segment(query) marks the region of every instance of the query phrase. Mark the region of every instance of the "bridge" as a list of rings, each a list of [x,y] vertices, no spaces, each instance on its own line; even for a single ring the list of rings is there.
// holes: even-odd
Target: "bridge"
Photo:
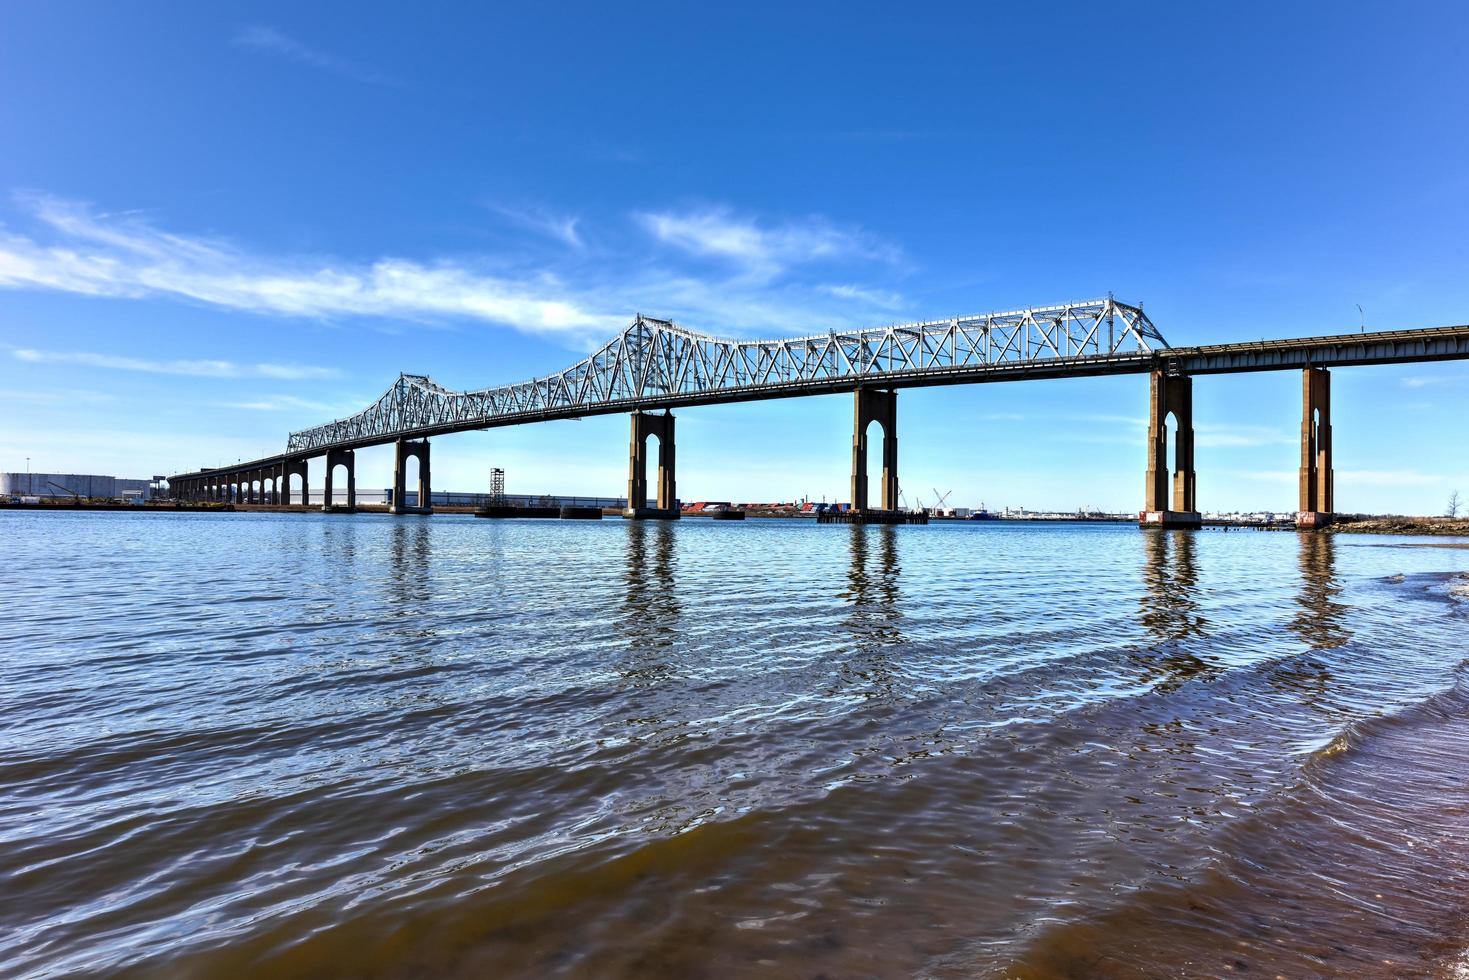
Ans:
[[[393,513],[429,512],[430,438],[461,431],[625,412],[631,415],[627,517],[676,518],[674,408],[854,391],[851,503],[858,510],[868,510],[868,427],[876,421],[881,429],[880,509],[897,508],[897,393],[901,388],[1144,373],[1151,378],[1147,472],[1141,522],[1166,526],[1198,526],[1193,447],[1192,378],[1200,375],[1276,370],[1304,372],[1299,525],[1312,528],[1329,522],[1333,507],[1329,368],[1469,358],[1469,325],[1176,348],[1170,347],[1142,308],[1107,299],[777,340],[725,340],[642,314],[594,353],[561,372],[521,383],[465,392],[447,390],[426,376],[402,374],[375,403],[355,415],[289,434],[285,453],[248,462],[169,477],[171,494],[181,499],[290,504],[295,496],[307,504],[307,460],[325,456],[324,510],[355,510],[355,449],[395,444]],[[417,507],[406,506],[407,460],[418,459]],[[656,480],[649,500],[647,439],[658,438]],[[336,470],[346,471],[346,507],[334,504]],[[1175,449],[1172,473],[1168,469],[1169,420]]]

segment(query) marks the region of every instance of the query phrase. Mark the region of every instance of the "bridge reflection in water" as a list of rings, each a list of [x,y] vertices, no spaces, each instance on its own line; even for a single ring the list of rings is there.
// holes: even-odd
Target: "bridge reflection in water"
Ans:
[[[903,533],[890,526],[849,525],[847,589],[840,596],[849,608],[843,624],[850,639],[835,655],[839,658],[835,691],[867,699],[888,700],[899,692],[901,670],[893,657],[906,641],[900,627],[902,618],[897,535]]]
[[[1135,657],[1143,679],[1156,685],[1159,690],[1168,691],[1194,679],[1214,676],[1223,669],[1220,665],[1203,659],[1190,649],[1190,641],[1201,640],[1208,635],[1208,622],[1201,610],[1194,534],[1186,531],[1153,529],[1146,533],[1142,569],[1143,591],[1139,598],[1139,618],[1144,627],[1158,639],[1157,647]]]
[[[681,607],[675,575],[677,542],[673,527],[664,521],[650,525],[629,521],[625,551],[625,590],[622,602],[623,614],[619,625],[625,641],[617,668],[625,683],[632,687],[656,686],[678,675],[678,666],[674,660],[674,648],[678,640]]]

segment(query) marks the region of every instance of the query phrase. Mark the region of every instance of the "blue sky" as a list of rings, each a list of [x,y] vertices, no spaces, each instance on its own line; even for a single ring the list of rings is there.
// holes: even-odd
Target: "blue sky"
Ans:
[[[1469,9],[1460,4],[1002,5],[757,4],[692,10],[684,5],[394,5],[354,4],[8,4],[0,22],[0,468],[148,475],[279,452],[288,432],[363,408],[404,370],[459,388],[516,381],[564,367],[641,311],[724,336],[779,336],[1105,296],[1141,303],[1173,345],[1469,322],[1469,130],[1464,121]],[[908,495],[971,504],[1137,509],[1143,495],[1145,378],[906,390],[900,397],[900,470]],[[1335,371],[1337,509],[1437,512],[1454,487],[1469,495],[1469,363]],[[679,412],[679,493],[685,499],[846,499],[851,398],[829,396]],[[1301,378],[1289,372],[1197,380],[1198,486],[1203,508],[1294,508]],[[620,416],[442,437],[434,446],[437,489],[483,490],[490,465],[504,465],[512,492],[624,493],[627,420]],[[359,454],[360,485],[388,486],[390,449]]]

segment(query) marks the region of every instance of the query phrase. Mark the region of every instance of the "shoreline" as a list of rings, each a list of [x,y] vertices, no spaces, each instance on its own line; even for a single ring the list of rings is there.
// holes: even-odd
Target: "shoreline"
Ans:
[[[173,501],[136,504],[96,500],[43,502],[0,501],[0,510],[50,511],[63,512],[91,511],[113,513],[323,513],[320,505],[247,504],[206,501]],[[1469,537],[1469,518],[1340,515],[1333,522],[1313,533],[1439,537]],[[933,523],[1055,525],[1081,523],[1131,524],[1133,520],[1107,517],[1060,519],[994,517],[979,521],[963,518],[932,517]],[[746,516],[753,519],[812,519],[815,515],[747,509]],[[1240,529],[1297,530],[1291,527],[1219,521],[1204,521],[1208,527],[1226,526]],[[443,514],[473,514],[477,508],[471,505],[437,505],[433,512]],[[393,516],[387,506],[359,505],[354,513]],[[1469,548],[1469,543],[1440,542],[1404,546]],[[713,517],[709,512],[687,512],[679,516],[694,519]],[[621,510],[603,508],[604,515],[620,516]]]
[[[1409,517],[1391,516],[1377,517],[1354,515],[1342,515],[1322,530],[1328,533],[1416,535],[1433,536],[1469,536],[1469,519],[1440,517]]]

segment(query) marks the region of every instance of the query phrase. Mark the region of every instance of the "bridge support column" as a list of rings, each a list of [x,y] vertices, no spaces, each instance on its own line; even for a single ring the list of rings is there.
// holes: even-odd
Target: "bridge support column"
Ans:
[[[1151,381],[1145,508],[1139,516],[1140,525],[1147,526],[1198,528],[1203,523],[1197,510],[1194,459],[1194,436],[1192,414],[1192,377],[1159,369],[1152,372]],[[1171,414],[1174,420],[1174,470],[1170,477],[1168,466],[1168,418]]]
[[[308,470],[308,461],[304,459],[288,460],[280,466],[280,485],[279,494],[280,502],[285,505],[292,505],[291,477],[299,474],[301,482],[301,493],[299,503],[303,506],[309,505],[309,497],[307,476]]]
[[[330,449],[326,455],[326,471],[324,487],[323,511],[355,512],[356,499],[355,494],[355,480],[354,451],[349,449]],[[347,501],[345,507],[335,505],[333,471],[339,465],[345,467],[347,480]]]
[[[1334,508],[1334,478],[1332,458],[1332,429],[1330,417],[1330,374],[1326,368],[1307,367],[1303,372],[1303,411],[1301,433],[1301,464],[1299,476],[1299,509],[1297,515],[1297,529],[1308,530],[1324,527],[1331,522]]]
[[[627,506],[623,517],[639,518],[677,519],[680,515],[675,489],[675,417],[666,411],[661,415],[648,414],[638,411],[631,415],[630,463]],[[649,436],[657,436],[659,445],[656,491],[656,506],[648,508],[647,453],[647,440]]]
[[[854,510],[863,511],[869,509],[869,492],[867,470],[868,458],[867,431],[870,423],[877,421],[882,429],[882,471],[880,493],[881,509],[887,511],[897,510],[898,504],[897,437],[896,422],[896,390],[883,391],[878,389],[860,388],[855,393],[855,401],[851,490],[851,504]]]
[[[399,438],[395,444],[393,498],[390,510],[393,515],[408,514],[432,514],[430,474],[430,446],[428,440],[410,441]],[[415,506],[408,506],[406,500],[406,468],[409,458],[417,458],[419,466],[416,490],[417,497]]]

